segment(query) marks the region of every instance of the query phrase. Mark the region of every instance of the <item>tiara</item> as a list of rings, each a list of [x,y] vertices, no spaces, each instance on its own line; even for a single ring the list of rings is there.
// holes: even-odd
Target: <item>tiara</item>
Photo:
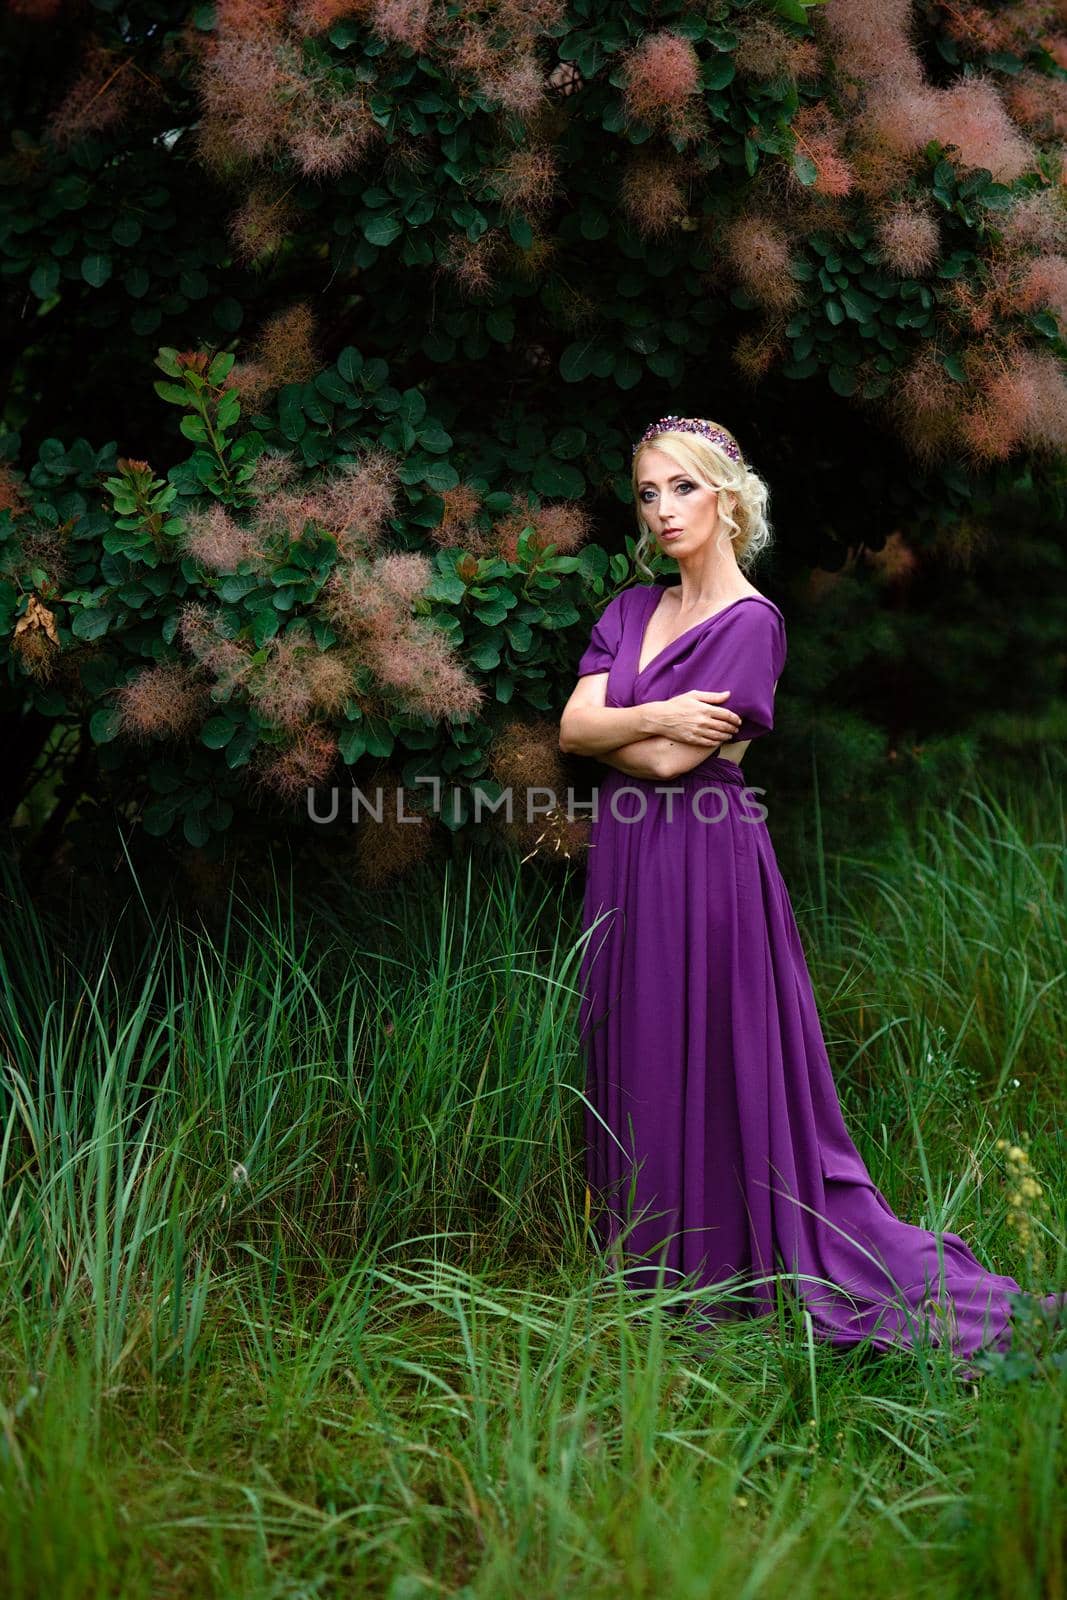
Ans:
[[[687,418],[669,415],[651,424],[633,447],[633,458],[642,445],[658,434],[667,431],[695,433],[703,436],[719,447],[728,458],[734,461],[741,461],[739,448],[731,436],[722,429],[703,419]]]

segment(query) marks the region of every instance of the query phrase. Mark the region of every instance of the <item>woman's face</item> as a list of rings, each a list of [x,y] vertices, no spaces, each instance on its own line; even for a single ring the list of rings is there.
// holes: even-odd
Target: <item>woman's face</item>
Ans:
[[[649,445],[643,451],[639,462],[637,492],[641,513],[662,550],[669,555],[692,554],[714,535],[718,522],[719,491],[708,488],[689,474],[670,455]]]

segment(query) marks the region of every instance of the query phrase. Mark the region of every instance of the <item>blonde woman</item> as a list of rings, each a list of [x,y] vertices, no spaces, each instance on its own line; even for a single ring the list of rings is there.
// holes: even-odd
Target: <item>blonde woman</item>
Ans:
[[[698,1320],[773,1310],[777,1274],[801,1296],[817,1335],[840,1345],[909,1346],[926,1337],[966,1358],[983,1346],[1008,1348],[1015,1279],[986,1271],[962,1239],[900,1221],[871,1178],[843,1120],[800,938],[758,797],[747,788],[740,762],[750,743],[773,730],[775,688],[788,654],[782,611],[752,585],[745,572],[769,541],[768,492],[728,430],[704,419],[670,417],[652,423],[634,449],[632,483],[642,535],[636,552],[640,570],[653,540],[677,563],[680,583],[634,585],[608,603],[578,664],[579,681],[561,716],[560,749],[595,757],[612,769],[600,786],[586,869],[581,1031],[588,1066],[587,1169],[601,1245],[629,1263],[630,1276],[717,1286]]]

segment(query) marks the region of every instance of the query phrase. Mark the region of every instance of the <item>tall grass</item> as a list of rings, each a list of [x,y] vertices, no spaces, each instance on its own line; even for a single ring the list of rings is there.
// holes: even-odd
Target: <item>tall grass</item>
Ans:
[[[576,996],[579,885],[528,865],[429,869],[389,897],[278,884],[272,904],[251,906],[233,894],[218,928],[202,929],[149,907],[135,880],[124,917],[64,930],[39,914],[10,860],[0,863],[6,915],[0,953],[0,1363],[0,1588],[10,1597],[232,1595],[709,1596],[722,1584],[738,1596],[924,1593],[1056,1596],[1064,1589],[1063,1431],[1067,1370],[1057,1344],[1018,1352],[969,1385],[944,1362],[818,1346],[803,1313],[783,1296],[771,1323],[729,1323],[700,1339],[671,1314],[686,1290],[635,1298],[590,1248],[585,1217]],[[901,1214],[962,1233],[987,1264],[1038,1290],[1065,1286],[1063,1096],[1067,1008],[1062,787],[1051,774],[1042,789],[992,795],[983,782],[894,830],[883,859],[826,858],[818,846],[785,863],[849,1124],[878,1184]],[[999,1141],[1024,1139],[1044,1192],[1026,1241],[1016,1233]]]

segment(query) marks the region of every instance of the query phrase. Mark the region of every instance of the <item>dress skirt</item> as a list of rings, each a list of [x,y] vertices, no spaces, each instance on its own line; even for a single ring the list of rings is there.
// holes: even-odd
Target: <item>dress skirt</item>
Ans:
[[[1014,1278],[985,1271],[961,1236],[926,1230],[899,1219],[871,1178],[843,1120],[797,925],[760,805],[739,766],[722,759],[713,781],[707,771],[669,781],[680,793],[662,794],[653,783],[612,772],[598,788],[599,819],[586,875],[581,1030],[588,1051],[587,1174],[604,1251],[621,1238],[629,1265],[644,1263],[650,1279],[661,1265],[667,1280],[718,1286],[740,1274],[747,1287],[729,1303],[758,1313],[775,1309],[775,1275],[785,1274],[811,1316],[816,1333],[836,1344],[912,1345],[919,1330],[935,1345],[947,1333],[960,1355],[1010,1344],[1010,1294],[1021,1292]]]

